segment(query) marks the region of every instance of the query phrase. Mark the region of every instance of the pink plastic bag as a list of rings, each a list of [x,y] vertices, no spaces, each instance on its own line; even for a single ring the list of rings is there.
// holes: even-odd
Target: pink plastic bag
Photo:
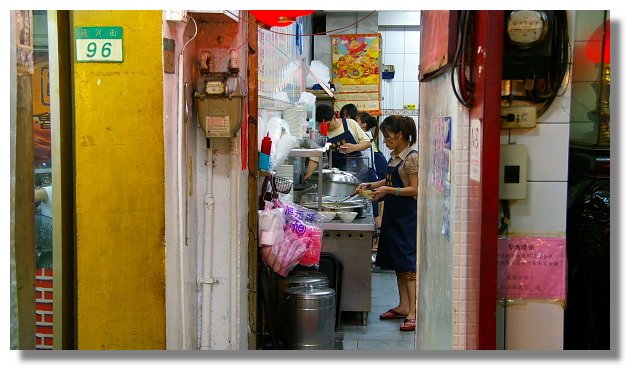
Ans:
[[[278,200],[276,206],[284,209],[286,220],[286,224],[285,228],[291,228],[297,237],[305,242],[307,248],[305,253],[298,263],[304,266],[313,266],[317,268],[319,264],[321,252],[323,231],[322,227],[325,217],[316,211],[300,206],[287,200]]]
[[[281,243],[270,246],[262,247],[262,258],[264,263],[271,267],[273,271],[284,277],[296,266],[307,250],[307,241],[304,239],[300,239],[290,230],[285,231],[285,238]]]

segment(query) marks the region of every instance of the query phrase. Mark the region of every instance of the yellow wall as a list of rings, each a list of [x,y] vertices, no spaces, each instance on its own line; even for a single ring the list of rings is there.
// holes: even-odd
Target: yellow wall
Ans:
[[[124,63],[74,63],[76,170],[77,269],[77,349],[165,349],[165,281],[163,116],[162,13],[158,11],[73,11],[72,16],[73,31],[77,26],[123,26]]]

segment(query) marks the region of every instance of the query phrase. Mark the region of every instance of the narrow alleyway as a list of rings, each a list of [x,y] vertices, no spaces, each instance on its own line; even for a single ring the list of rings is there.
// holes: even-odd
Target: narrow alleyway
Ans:
[[[414,350],[415,332],[400,332],[399,327],[401,320],[380,320],[379,315],[385,311],[397,305],[399,301],[396,279],[394,272],[374,269],[372,273],[371,308],[368,317],[366,326],[361,325],[361,314],[353,312],[343,312],[341,317],[342,321],[336,333],[336,339],[335,348],[346,350]]]

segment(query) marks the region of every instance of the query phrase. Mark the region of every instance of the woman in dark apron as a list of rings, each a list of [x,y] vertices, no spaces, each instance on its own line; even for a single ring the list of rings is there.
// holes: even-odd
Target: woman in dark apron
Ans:
[[[334,137],[329,137],[329,143],[331,143],[333,148],[333,167],[346,171],[346,157],[361,157],[361,151],[355,151],[345,154],[339,151],[342,145],[353,144],[359,144],[349,129],[348,124],[345,118],[340,119],[344,128],[344,132]],[[344,148],[347,146],[342,147]]]
[[[418,157],[417,151],[413,146],[416,141],[416,127],[412,118],[403,116],[389,116],[382,123],[380,127],[387,147],[392,150],[385,179],[377,182],[360,184],[357,190],[370,189],[374,191],[374,201],[383,198],[385,203],[382,221],[382,231],[379,240],[379,246],[375,265],[387,269],[391,269],[396,271],[399,294],[399,305],[380,315],[380,319],[404,319],[399,330],[404,331],[414,331],[416,323],[416,237],[417,227]]]
[[[326,122],[328,125],[328,137],[332,152],[332,163],[333,167],[349,172],[356,176],[360,181],[367,181],[366,174],[360,175],[359,171],[352,165],[356,162],[362,162],[358,158],[362,156],[361,151],[371,147],[370,141],[361,128],[354,120],[340,119],[335,118],[335,111],[330,105],[321,104],[316,106],[316,123]],[[305,182],[312,175],[319,162],[313,158],[309,158],[305,176]],[[351,158],[348,164],[346,158]],[[363,169],[360,164],[359,169]]]

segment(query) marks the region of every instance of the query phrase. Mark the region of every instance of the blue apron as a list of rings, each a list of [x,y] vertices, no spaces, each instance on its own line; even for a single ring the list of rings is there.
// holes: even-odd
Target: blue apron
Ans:
[[[357,144],[357,142],[347,126],[346,119],[342,117],[342,121],[344,129],[343,133],[335,137],[329,138],[329,142],[332,144],[333,154],[332,152],[333,158],[332,163],[333,167],[337,168],[341,170],[345,170],[346,165],[345,154],[339,153],[339,146],[345,143]],[[361,157],[361,151],[355,151],[348,154],[348,156],[353,157]]]
[[[333,167],[334,167],[347,172],[346,157],[361,157],[362,155],[361,151],[355,151],[348,154],[343,154],[338,151],[340,145],[346,143],[355,144],[359,143],[355,139],[351,132],[350,132],[345,118],[341,118],[344,128],[344,132],[337,136],[330,138],[329,141],[333,146]],[[376,173],[370,165],[364,176],[355,175],[359,178],[360,182],[374,182],[379,180]],[[372,203],[373,216],[378,218],[379,214],[378,202],[374,201]]]
[[[411,196],[398,196],[391,194],[385,196],[381,232],[379,239],[378,250],[375,265],[388,269],[403,272],[407,271],[416,272],[416,244],[417,222],[417,200]],[[403,159],[396,167],[387,166],[386,186],[399,187],[403,188],[404,184],[399,175],[398,168],[403,163]],[[408,155],[418,152],[413,149]]]
[[[379,151],[375,152],[374,153],[374,168],[376,172],[378,180],[382,180],[386,178],[387,164],[386,158],[385,157],[383,153]]]

